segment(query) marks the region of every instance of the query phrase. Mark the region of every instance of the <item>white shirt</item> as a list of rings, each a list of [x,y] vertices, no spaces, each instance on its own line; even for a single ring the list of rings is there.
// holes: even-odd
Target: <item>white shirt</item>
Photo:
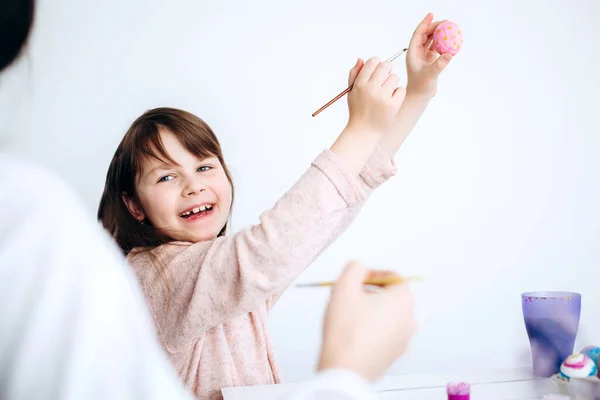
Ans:
[[[100,226],[85,212],[78,199],[65,183],[48,172],[12,157],[0,154],[0,398],[5,400],[42,399],[80,400],[85,399],[191,399],[160,347],[140,289],[121,252]],[[369,383],[350,371],[327,371],[315,377],[299,392],[292,396],[292,400],[373,400],[374,396]]]
[[[4,400],[46,399],[190,399],[164,355],[154,335],[152,323],[135,279],[116,245],[84,209],[76,197],[64,183],[49,173],[11,157],[0,155],[0,396]]]

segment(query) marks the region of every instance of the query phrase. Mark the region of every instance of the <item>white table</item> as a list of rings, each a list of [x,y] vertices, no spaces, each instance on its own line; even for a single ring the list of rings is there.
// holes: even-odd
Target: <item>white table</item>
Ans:
[[[446,400],[445,388],[447,383],[453,381],[465,381],[471,383],[471,399],[476,400],[540,400],[544,394],[553,393],[553,386],[548,379],[532,379],[531,369],[502,369],[504,370],[468,371],[457,373],[429,375],[411,375],[389,376],[384,378],[375,385],[379,398],[383,400]],[[224,400],[249,400],[253,399],[270,400],[282,400],[300,388],[303,383],[291,383],[287,384],[228,388],[222,390]]]

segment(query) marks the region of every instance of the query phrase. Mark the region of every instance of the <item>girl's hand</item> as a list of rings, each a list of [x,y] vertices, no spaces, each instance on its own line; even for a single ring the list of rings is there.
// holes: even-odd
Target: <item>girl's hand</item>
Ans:
[[[392,65],[388,62],[380,62],[379,58],[372,57],[365,64],[360,58],[350,72],[348,81],[349,85],[354,85],[348,95],[349,117],[348,125],[353,128],[357,128],[367,133],[385,134],[391,129],[404,98],[405,92],[404,88],[398,86],[399,79],[397,75],[391,73]]]
[[[344,369],[351,370],[372,381],[378,379],[384,372],[406,349],[416,329],[413,297],[407,284],[390,285],[376,292],[366,292],[363,283],[369,275],[394,274],[390,272],[372,273],[359,264],[350,262],[333,289],[331,299],[325,314],[323,342],[318,370],[335,369]]]
[[[437,85],[438,77],[452,59],[451,54],[445,54],[441,56],[433,49],[433,34],[437,26],[444,21],[433,22],[433,14],[429,13],[417,27],[411,39],[406,58],[406,62],[408,78],[406,91],[408,96],[430,99],[437,93]]]

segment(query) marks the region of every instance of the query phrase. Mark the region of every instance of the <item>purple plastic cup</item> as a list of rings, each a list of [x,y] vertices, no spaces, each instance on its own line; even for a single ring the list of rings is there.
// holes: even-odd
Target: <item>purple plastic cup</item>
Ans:
[[[561,364],[573,351],[579,324],[581,305],[581,294],[571,292],[529,292],[521,294],[523,314],[526,329],[529,339],[532,353],[533,375],[540,377],[549,377],[559,372]]]

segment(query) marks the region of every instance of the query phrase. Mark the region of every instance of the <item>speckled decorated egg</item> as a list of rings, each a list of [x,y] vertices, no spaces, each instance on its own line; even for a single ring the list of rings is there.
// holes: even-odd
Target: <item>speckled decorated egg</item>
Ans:
[[[440,54],[450,53],[452,56],[456,55],[462,46],[463,40],[462,30],[457,24],[451,21],[444,21],[438,25],[433,34],[433,41],[434,49]]]

